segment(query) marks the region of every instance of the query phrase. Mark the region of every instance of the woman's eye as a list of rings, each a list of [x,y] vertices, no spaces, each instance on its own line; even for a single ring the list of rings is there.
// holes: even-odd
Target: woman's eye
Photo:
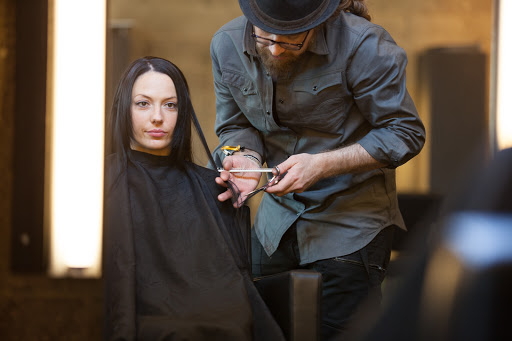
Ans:
[[[150,104],[146,101],[139,101],[135,103],[137,104],[136,105],[140,107],[146,107]]]
[[[173,102],[169,102],[164,105],[169,109],[176,110],[177,110],[177,104]]]

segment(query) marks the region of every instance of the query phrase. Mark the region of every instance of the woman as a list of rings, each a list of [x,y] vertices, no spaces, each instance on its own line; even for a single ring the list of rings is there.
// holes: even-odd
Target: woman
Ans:
[[[235,211],[231,203],[220,203],[216,198],[224,189],[214,184],[217,172],[192,164],[191,127],[193,123],[210,159],[210,154],[193,109],[186,80],[181,72],[173,63],[160,58],[146,57],[134,61],[121,78],[114,99],[109,122],[113,154],[108,156],[106,166],[105,233],[106,339],[127,340],[217,340],[281,339],[281,333],[253,286],[248,270],[248,258],[241,233],[247,221],[245,212]]]

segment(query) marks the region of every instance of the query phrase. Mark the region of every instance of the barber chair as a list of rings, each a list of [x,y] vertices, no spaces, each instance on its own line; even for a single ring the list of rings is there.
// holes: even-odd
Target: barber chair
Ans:
[[[289,271],[272,275],[254,278],[253,282],[277,323],[282,330],[286,340],[293,341],[313,341],[320,340],[321,310],[320,306],[322,290],[322,277],[320,273],[315,271],[302,269]],[[248,221],[247,228],[243,228],[242,232],[242,236],[246,243],[249,257],[249,264],[251,264],[251,251],[250,217],[246,214]]]
[[[264,301],[278,324],[281,328],[287,340],[294,341],[312,341],[320,339],[320,309],[322,282],[321,274],[315,271],[307,270],[295,270],[268,276],[254,278],[254,283]]]
[[[438,220],[444,197],[441,195],[431,193],[429,194],[406,194],[402,193],[398,195],[399,207],[408,231],[403,230],[396,225],[394,228],[392,247],[391,261],[388,268],[386,280],[388,282],[403,275],[407,268],[413,257],[417,252],[416,245],[421,242],[420,240],[424,240],[427,232]]]

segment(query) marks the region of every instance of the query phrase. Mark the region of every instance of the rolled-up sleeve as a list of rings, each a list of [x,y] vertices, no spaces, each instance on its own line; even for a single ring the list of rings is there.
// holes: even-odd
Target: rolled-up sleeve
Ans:
[[[247,118],[234,98],[230,88],[223,80],[222,72],[223,68],[219,61],[225,61],[229,63],[230,57],[222,54],[232,53],[237,50],[229,45],[234,43],[229,37],[222,39],[221,33],[217,33],[212,40],[210,48],[213,72],[214,83],[214,87],[216,98],[216,112],[215,131],[219,139],[219,145],[214,152],[214,156],[217,161],[223,159],[223,154],[219,152],[220,146],[227,145],[240,145],[255,151],[264,157],[264,148],[262,140],[258,131]]]
[[[407,63],[407,58],[404,50],[397,45],[385,30],[377,26],[373,26],[363,32],[355,45],[351,60],[347,70],[347,77],[349,85],[353,92],[355,102],[365,119],[372,125],[372,130],[357,142],[375,159],[391,168],[400,166],[412,158],[420,152],[425,142],[425,129],[419,117],[415,106],[406,88],[406,77],[405,70]]]

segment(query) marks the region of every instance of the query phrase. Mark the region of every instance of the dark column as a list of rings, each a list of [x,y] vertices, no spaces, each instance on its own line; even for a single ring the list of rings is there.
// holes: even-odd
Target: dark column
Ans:
[[[44,206],[45,129],[46,105],[47,32],[48,5],[46,0],[23,0],[16,3],[16,91],[15,103],[13,167],[14,172],[13,179],[11,262],[11,269],[15,272],[39,272],[44,270],[45,266],[43,222]]]
[[[455,183],[459,182],[476,165],[487,162],[489,156],[487,83],[486,74],[486,55],[477,47],[449,47],[428,50],[420,56],[420,75],[421,101],[428,104],[422,106],[430,108],[431,125],[427,137],[431,143],[430,168],[430,189],[432,193],[443,194],[448,193]]]

